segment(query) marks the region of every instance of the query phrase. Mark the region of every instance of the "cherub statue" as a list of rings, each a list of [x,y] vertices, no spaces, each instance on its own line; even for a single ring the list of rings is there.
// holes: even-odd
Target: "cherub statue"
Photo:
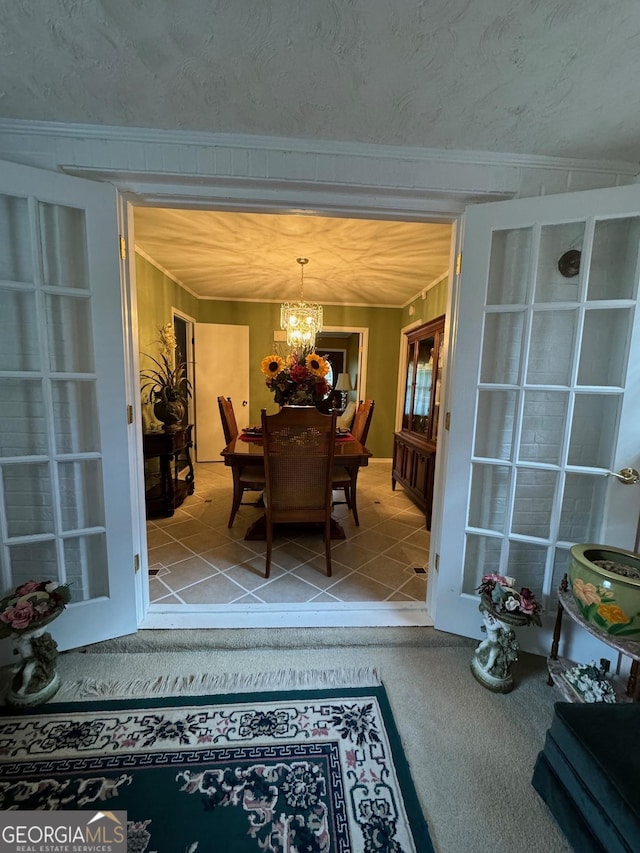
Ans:
[[[17,651],[21,657],[22,661],[14,667],[15,675],[12,682],[12,691],[18,697],[28,697],[33,694],[37,694],[49,685],[56,676],[56,663],[58,655],[57,644],[49,633],[45,632],[38,636],[20,636],[16,641]]]

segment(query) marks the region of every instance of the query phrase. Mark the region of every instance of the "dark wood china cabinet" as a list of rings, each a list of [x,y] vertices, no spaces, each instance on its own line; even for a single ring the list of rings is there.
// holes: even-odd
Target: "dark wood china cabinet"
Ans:
[[[442,342],[445,318],[441,316],[406,333],[407,358],[402,425],[400,432],[394,433],[392,484],[393,490],[399,482],[425,513],[427,530],[431,528],[431,519],[441,384],[442,362]]]

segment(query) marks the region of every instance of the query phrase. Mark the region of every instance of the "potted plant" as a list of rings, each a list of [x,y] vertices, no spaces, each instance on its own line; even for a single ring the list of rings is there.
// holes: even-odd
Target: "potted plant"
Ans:
[[[158,359],[149,354],[143,353],[155,366],[141,371],[142,386],[140,391],[152,403],[155,417],[164,424],[164,431],[171,432],[178,430],[185,416],[187,398],[191,396],[191,384],[186,375],[186,362],[177,360],[176,355],[177,344],[172,323],[169,323],[159,329],[159,342],[161,349]]]

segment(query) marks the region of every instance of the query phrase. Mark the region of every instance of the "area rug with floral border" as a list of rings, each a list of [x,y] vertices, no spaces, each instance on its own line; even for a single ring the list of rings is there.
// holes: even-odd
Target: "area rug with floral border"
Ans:
[[[128,851],[155,853],[209,852],[325,853],[359,851],[366,853],[432,853],[433,848],[384,687],[363,687],[58,703],[16,713],[9,707],[0,711],[0,809],[95,809],[128,812]]]

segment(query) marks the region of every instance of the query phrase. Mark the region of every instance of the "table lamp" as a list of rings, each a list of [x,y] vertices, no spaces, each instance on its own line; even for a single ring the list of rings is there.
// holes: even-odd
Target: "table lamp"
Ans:
[[[335,387],[335,391],[339,392],[339,396],[340,404],[339,408],[342,413],[346,407],[348,393],[352,388],[349,373],[339,373]]]

